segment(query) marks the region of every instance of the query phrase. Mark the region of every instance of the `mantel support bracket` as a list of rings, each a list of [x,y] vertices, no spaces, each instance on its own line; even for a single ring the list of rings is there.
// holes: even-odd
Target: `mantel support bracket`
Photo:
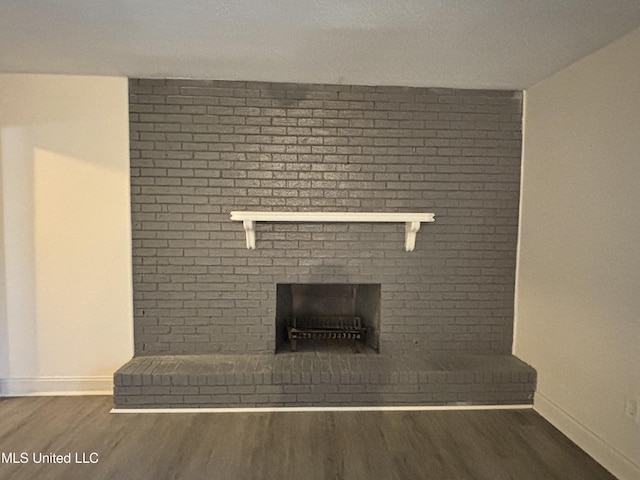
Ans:
[[[247,220],[243,220],[243,226],[245,230],[246,236],[246,248],[251,250],[255,249],[256,242],[255,235],[255,221]]]
[[[410,221],[405,223],[405,251],[409,252],[413,251],[415,247],[416,235],[420,228],[421,222],[417,221]]]

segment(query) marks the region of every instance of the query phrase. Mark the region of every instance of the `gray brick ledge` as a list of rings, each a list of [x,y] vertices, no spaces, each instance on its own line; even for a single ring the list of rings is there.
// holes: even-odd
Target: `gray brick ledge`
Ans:
[[[349,354],[300,352],[282,354],[236,355],[224,354],[135,357],[114,374],[114,402],[117,408],[161,408],[192,406],[336,406],[371,405],[531,404],[536,384],[536,373],[534,369],[513,356],[453,356]],[[253,380],[257,375],[261,380],[260,385]]]

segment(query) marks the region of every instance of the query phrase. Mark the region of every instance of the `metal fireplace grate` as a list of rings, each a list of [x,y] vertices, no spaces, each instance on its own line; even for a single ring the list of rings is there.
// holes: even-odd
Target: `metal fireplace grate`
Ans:
[[[363,327],[361,317],[348,315],[329,315],[325,316],[293,316],[289,318],[288,336],[292,352],[297,350],[297,340],[301,339],[320,340],[352,340],[356,352],[361,352],[361,345],[364,341],[367,327]]]

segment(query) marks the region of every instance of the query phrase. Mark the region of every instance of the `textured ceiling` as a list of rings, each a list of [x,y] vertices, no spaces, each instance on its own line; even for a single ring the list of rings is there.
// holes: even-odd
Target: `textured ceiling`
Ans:
[[[216,0],[0,0],[0,72],[118,75],[137,77],[167,77],[418,86],[441,86],[467,88],[526,88],[640,26],[640,0]]]

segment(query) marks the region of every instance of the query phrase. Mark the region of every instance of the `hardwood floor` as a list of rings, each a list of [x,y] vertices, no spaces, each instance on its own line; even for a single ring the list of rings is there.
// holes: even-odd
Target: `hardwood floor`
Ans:
[[[610,480],[615,478],[532,410],[391,412],[229,413],[171,414],[109,414],[112,397],[8,397],[0,400],[0,451],[3,455],[0,471],[0,479],[93,479],[222,479],[283,479],[326,480],[351,479],[516,480]],[[33,463],[34,454],[70,454],[71,463]],[[23,451],[30,463],[18,464],[6,463],[13,451],[18,462]],[[97,453],[97,463],[76,464],[75,459],[96,460]]]

